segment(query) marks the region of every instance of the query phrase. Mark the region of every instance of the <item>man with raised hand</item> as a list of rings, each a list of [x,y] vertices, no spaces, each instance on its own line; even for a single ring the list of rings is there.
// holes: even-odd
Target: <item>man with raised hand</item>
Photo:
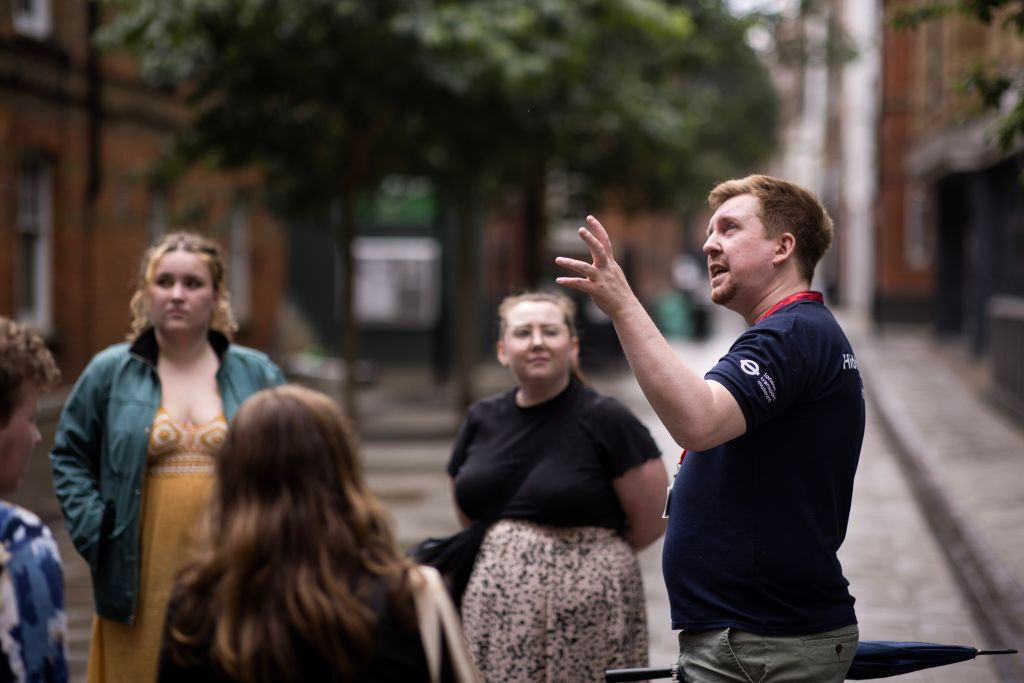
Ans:
[[[592,263],[561,257],[555,262],[576,275],[556,279],[559,284],[587,293],[612,320],[629,363],[648,401],[683,451],[667,504],[668,524],[663,553],[663,571],[669,595],[673,629],[680,629],[680,668],[686,680],[709,682],[843,681],[859,639],[853,602],[836,555],[847,529],[853,485],[865,424],[863,389],[853,349],[818,292],[809,291],[814,269],[832,241],[832,220],[812,192],[781,179],[756,175],[720,183],[707,198],[713,213],[704,245],[713,301],[742,315],[749,326],[719,362],[702,377],[675,354],[631,289],[614,257],[608,233],[592,215],[578,233],[591,252]]]

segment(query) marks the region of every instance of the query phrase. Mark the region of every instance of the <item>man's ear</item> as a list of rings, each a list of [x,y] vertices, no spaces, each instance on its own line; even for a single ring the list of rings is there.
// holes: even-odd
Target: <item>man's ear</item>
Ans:
[[[785,232],[776,239],[776,245],[772,260],[774,265],[780,265],[794,254],[796,243],[795,236],[789,232]]]
[[[496,351],[497,359],[500,365],[504,367],[508,367],[508,358],[506,352],[505,346],[503,340],[499,340],[496,345]]]

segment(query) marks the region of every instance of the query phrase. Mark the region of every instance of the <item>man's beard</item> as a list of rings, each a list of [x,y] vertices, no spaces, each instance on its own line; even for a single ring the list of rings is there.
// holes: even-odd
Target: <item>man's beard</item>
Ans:
[[[712,302],[718,305],[726,306],[735,296],[737,291],[735,284],[731,280],[724,285],[716,288],[712,288],[711,293],[711,298]]]

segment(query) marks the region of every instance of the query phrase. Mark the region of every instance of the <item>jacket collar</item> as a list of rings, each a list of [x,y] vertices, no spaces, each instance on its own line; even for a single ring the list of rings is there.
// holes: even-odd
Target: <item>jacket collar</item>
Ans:
[[[155,366],[158,360],[159,350],[154,328],[150,326],[139,335],[132,343],[129,349],[130,353],[151,365]],[[231,344],[227,337],[221,333],[211,329],[208,333],[208,340],[220,362]]]

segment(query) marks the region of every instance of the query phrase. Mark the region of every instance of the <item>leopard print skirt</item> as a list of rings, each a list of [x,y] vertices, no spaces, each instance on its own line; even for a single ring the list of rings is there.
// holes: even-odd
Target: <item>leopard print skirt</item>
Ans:
[[[463,626],[473,657],[487,682],[588,682],[604,680],[604,669],[647,666],[648,637],[642,580],[636,557],[627,543],[613,530],[595,527],[558,528],[520,520],[501,520],[490,528],[480,550],[462,602]]]

